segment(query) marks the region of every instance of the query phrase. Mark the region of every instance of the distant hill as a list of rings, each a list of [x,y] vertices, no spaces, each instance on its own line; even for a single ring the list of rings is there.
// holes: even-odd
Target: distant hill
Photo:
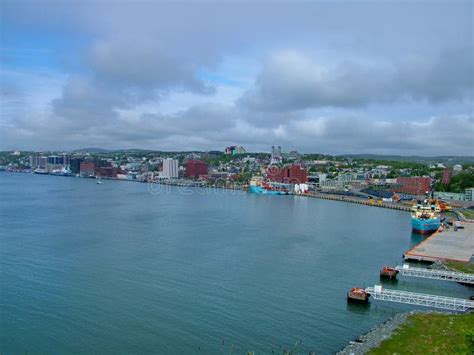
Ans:
[[[474,163],[474,156],[435,156],[431,157],[419,156],[412,156],[390,155],[363,154],[362,154],[349,154],[345,155],[341,155],[341,157],[356,159],[380,160],[391,161],[403,161],[408,162],[429,164],[430,163],[444,163],[450,165],[457,164],[470,163]]]
[[[111,152],[111,150],[104,149],[100,148],[81,148],[83,149],[78,149],[71,151],[74,153],[104,153]]]

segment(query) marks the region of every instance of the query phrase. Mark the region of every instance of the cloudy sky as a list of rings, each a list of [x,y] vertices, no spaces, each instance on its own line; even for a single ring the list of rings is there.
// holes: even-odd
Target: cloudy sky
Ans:
[[[160,150],[220,150],[229,145],[242,145],[252,151],[268,151],[271,145],[281,145],[284,151],[293,150],[334,154],[359,153],[436,155],[441,154],[474,155],[473,91],[474,85],[473,2],[469,1],[380,1],[233,2],[94,1],[0,0],[0,86],[0,149],[66,150],[86,147],[119,148],[146,148]]]

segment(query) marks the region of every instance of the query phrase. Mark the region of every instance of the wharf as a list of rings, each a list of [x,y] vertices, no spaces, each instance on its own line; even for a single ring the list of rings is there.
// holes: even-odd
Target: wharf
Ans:
[[[385,202],[375,202],[374,200],[370,201],[370,200],[364,198],[360,198],[352,196],[347,196],[327,194],[319,193],[309,193],[302,195],[297,196],[304,196],[323,199],[336,201],[347,202],[369,206],[399,210],[408,212],[411,211],[411,208],[402,204]]]
[[[409,260],[435,262],[439,260],[442,261],[456,261],[469,263],[474,253],[474,223],[461,222],[463,228],[459,228],[455,232],[453,228],[447,229],[441,232],[436,232],[416,246],[404,254],[404,259]]]
[[[370,294],[375,300],[379,300],[393,302],[423,306],[433,308],[439,308],[447,310],[465,312],[474,309],[474,301],[463,299],[427,294],[423,294],[419,293],[386,289],[380,286],[375,286],[364,289],[366,293]]]
[[[453,271],[433,269],[422,268],[414,267],[410,267],[407,263],[402,266],[396,266],[395,268],[401,275],[410,277],[425,278],[439,280],[458,282],[474,285],[474,274]]]

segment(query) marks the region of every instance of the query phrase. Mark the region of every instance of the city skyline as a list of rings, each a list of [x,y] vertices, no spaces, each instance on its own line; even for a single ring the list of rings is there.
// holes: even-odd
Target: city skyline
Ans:
[[[448,2],[386,3],[361,2],[347,3],[234,3],[225,5],[206,2],[179,4],[145,2],[136,4],[121,2],[111,7],[108,2],[14,1],[3,0],[1,4],[1,41],[0,72],[1,83],[0,150],[72,150],[87,147],[110,149],[138,148],[167,151],[207,151],[238,144],[252,152],[267,151],[271,145],[283,145],[286,151],[297,150],[303,153],[345,154],[362,153],[433,156],[440,155],[472,155],[474,130],[473,107],[473,76],[472,3],[467,1]]]

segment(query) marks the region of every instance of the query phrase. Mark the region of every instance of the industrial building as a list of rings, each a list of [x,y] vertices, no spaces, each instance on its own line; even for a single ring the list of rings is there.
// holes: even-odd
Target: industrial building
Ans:
[[[207,175],[208,171],[208,167],[206,163],[204,161],[198,160],[188,160],[186,163],[186,169],[185,176],[189,178],[199,178],[200,175]]]
[[[428,177],[398,177],[396,184],[391,190],[393,192],[402,193],[412,195],[424,195],[431,190],[431,184],[432,180]]]
[[[267,170],[267,177],[270,181],[274,182],[285,183],[297,183],[299,184],[308,182],[307,171],[305,167],[299,164],[293,164],[283,167],[279,167],[275,165],[271,165]]]

